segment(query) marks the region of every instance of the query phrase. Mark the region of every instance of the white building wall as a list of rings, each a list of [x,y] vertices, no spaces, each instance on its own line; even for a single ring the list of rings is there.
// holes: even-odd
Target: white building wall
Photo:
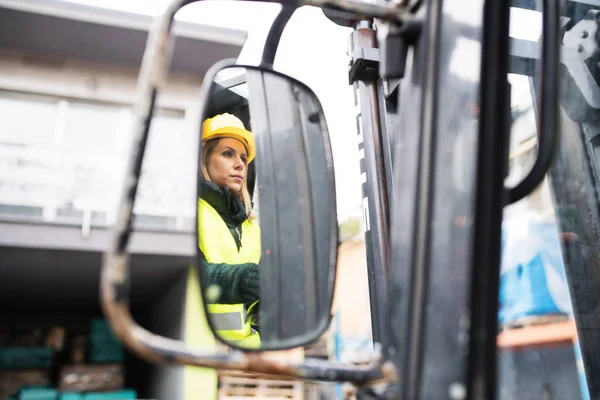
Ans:
[[[131,129],[131,106],[136,96],[137,69],[36,56],[0,49],[0,116],[4,108],[4,126],[0,131],[0,215],[13,213],[17,206],[37,207],[34,218],[41,218],[46,221],[85,222],[105,220],[109,224],[113,219],[123,176]],[[136,203],[136,214],[144,214],[146,222],[156,228],[165,227],[178,229],[191,226],[195,204],[195,182],[198,139],[198,97],[202,76],[171,76],[165,89],[159,95],[156,107],[163,112],[154,119],[144,163],[144,169]]]

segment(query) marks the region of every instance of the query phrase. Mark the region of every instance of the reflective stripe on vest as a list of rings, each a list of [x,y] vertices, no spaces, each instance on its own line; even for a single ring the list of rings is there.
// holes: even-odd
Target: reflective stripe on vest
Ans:
[[[242,231],[242,244],[239,250],[229,229],[217,211],[203,199],[199,199],[198,206],[198,216],[199,246],[208,262],[215,263],[236,264],[253,263],[258,264],[261,256],[260,229],[257,223],[247,220],[241,225]],[[228,341],[237,342],[243,341],[251,336],[257,336],[247,342],[252,348],[256,343],[260,344],[258,333],[251,328],[244,305],[240,304],[206,304],[211,320],[218,332],[220,337]]]
[[[216,327],[220,330],[239,330],[243,329],[246,316],[245,308],[242,313],[238,312],[218,313],[212,313],[212,321]]]

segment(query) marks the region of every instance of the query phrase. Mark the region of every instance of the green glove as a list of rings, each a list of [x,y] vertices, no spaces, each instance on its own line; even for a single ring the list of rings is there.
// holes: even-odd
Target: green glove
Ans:
[[[258,300],[260,294],[259,285],[259,266],[253,263],[239,264],[216,264],[203,260],[203,274],[198,274],[206,280],[206,287],[216,285],[220,290],[220,296],[215,302],[225,304],[234,304],[243,303],[248,306]]]
[[[244,264],[236,268],[241,269],[240,273],[239,290],[240,296],[243,301],[242,302],[248,306],[258,300],[260,295],[260,273],[258,264],[248,263],[250,264]]]

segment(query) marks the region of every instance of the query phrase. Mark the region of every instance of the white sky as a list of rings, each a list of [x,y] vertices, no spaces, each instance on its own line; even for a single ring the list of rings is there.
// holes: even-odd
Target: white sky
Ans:
[[[327,19],[320,10],[312,7],[304,7],[296,11],[286,27],[279,46],[275,63],[275,69],[302,81],[312,88],[320,99],[327,119],[331,137],[335,168],[338,203],[338,219],[341,221],[352,215],[360,215],[361,195],[359,162],[354,113],[352,88],[347,81],[347,41],[352,29],[338,26]],[[277,4],[218,0],[220,1],[202,1],[185,7],[175,16],[178,20],[215,26],[235,28],[248,31],[248,39],[238,59],[240,63],[259,64],[263,44],[271,24],[281,7]],[[170,0],[63,0],[77,3],[148,15],[158,15]]]

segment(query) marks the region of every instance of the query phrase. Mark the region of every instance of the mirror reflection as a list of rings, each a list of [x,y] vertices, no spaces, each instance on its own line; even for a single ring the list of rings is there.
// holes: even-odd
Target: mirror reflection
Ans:
[[[247,67],[229,67],[219,71],[213,78],[202,119],[200,161],[198,169],[198,228],[200,276],[205,304],[212,329],[219,338],[234,346],[255,349],[291,347],[323,332],[329,318],[335,266],[337,239],[333,174],[327,129],[319,101],[311,90],[295,80],[274,72]]]

